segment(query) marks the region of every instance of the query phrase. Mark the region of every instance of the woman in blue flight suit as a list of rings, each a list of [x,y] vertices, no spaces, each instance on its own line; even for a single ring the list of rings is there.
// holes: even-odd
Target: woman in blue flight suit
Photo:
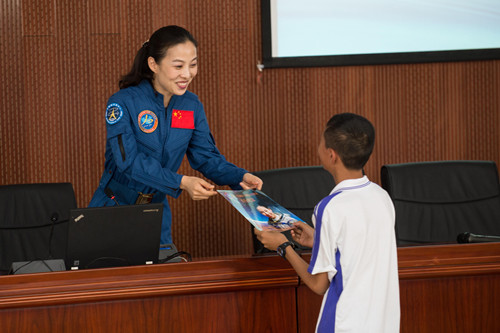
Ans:
[[[200,178],[176,174],[186,154],[192,168],[199,171],[218,185],[229,185],[234,188],[259,189],[263,186],[261,179],[228,162],[216,147],[208,125],[203,106],[197,96],[186,89],[197,73],[197,42],[187,30],[177,26],[166,26],[156,31],[137,53],[131,71],[119,81],[120,90],[110,97],[106,111],[107,135],[105,158],[105,169],[97,189],[89,205],[90,207],[111,206],[117,203],[109,197],[111,192],[119,204],[124,205],[162,202],[164,206],[161,239],[162,244],[172,243],[171,234],[171,213],[166,195],[177,198],[183,189],[195,200],[207,199],[217,193],[213,185]]]

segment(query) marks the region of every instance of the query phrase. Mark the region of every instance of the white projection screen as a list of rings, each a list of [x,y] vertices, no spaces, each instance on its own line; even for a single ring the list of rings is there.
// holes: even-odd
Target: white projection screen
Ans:
[[[262,0],[262,19],[263,63],[265,67],[293,67],[378,64],[500,59],[500,0]]]

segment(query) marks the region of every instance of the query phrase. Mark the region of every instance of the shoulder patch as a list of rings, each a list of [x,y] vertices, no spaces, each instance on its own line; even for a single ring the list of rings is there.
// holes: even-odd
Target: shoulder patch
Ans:
[[[111,125],[115,124],[116,123],[122,118],[123,114],[123,110],[121,106],[116,103],[112,103],[107,106],[106,113],[106,122]]]
[[[143,110],[138,116],[138,124],[141,130],[146,133],[151,133],[155,131],[157,127],[158,123],[158,119],[155,113],[149,110]]]

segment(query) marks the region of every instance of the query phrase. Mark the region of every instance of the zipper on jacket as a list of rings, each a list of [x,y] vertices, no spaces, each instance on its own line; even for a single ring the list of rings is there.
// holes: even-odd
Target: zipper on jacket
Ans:
[[[121,133],[118,137],[118,141],[119,147],[122,157],[122,161],[125,161],[126,158],[125,151],[123,144],[122,136]]]

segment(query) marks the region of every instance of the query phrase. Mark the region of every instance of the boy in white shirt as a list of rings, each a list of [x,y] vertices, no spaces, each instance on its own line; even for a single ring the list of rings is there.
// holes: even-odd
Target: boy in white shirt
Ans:
[[[277,249],[278,253],[288,260],[306,285],[316,293],[324,295],[315,332],[375,332],[386,333],[399,332],[400,314],[397,254],[394,228],[395,220],[394,206],[388,194],[378,185],[369,181],[362,171],[370,156],[374,147],[375,132],[371,123],[361,116],[349,113],[334,115],[328,122],[319,144],[318,153],[323,167],[330,172],[337,184],[330,194],[319,202],[314,211],[313,218],[314,229],[300,222],[295,223],[292,235],[295,241],[302,245],[313,248],[310,264],[306,262],[293,250],[293,244],[280,232],[261,231],[255,230],[256,235],[266,248],[273,250]]]

